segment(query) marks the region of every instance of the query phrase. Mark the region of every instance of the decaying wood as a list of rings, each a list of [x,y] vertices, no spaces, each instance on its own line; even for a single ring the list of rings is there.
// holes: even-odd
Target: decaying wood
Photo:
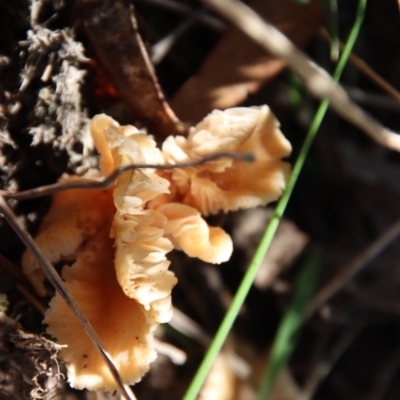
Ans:
[[[167,103],[155,75],[154,70],[140,35],[131,3],[127,0],[80,0],[80,7],[84,25],[98,56],[102,64],[108,72],[118,91],[128,105],[134,118],[141,120],[148,126],[150,133],[164,137],[171,135],[184,134],[186,130],[185,126],[181,123]]]

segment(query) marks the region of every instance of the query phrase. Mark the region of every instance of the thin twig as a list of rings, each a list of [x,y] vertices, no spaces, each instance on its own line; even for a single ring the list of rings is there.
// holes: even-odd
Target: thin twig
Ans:
[[[318,362],[311,372],[309,377],[300,396],[295,400],[311,400],[321,383],[327,376],[329,374],[336,363],[350,346],[361,332],[364,326],[357,326],[351,328],[343,333],[341,337],[338,339],[326,358]]]
[[[400,367],[400,346],[396,346],[398,347],[391,351],[385,363],[380,367],[379,372],[376,372],[373,376],[373,384],[371,390],[369,390],[367,395],[364,398],[364,400],[382,400],[386,397],[390,384],[395,377]]]
[[[4,273],[10,276],[15,282],[17,290],[43,315],[46,309],[44,304],[29,290],[30,283],[20,269],[0,254],[0,270],[4,271]]]
[[[201,326],[194,321],[185,314],[175,307],[171,321],[168,324],[176,330],[206,347],[211,343],[211,337],[204,330]],[[252,369],[250,365],[241,357],[235,353],[226,353],[227,360],[235,374],[241,379],[246,379],[250,376]]]
[[[215,9],[267,51],[284,60],[302,80],[311,94],[318,98],[328,100],[332,108],[341,116],[362,130],[377,142],[382,145],[393,150],[400,151],[400,136],[383,127],[379,122],[367,114],[349,98],[345,91],[339,84],[335,83],[331,76],[323,69],[310,60],[306,55],[293,45],[291,41],[278,30],[266,22],[255,12],[245,4],[237,0],[202,0]]]
[[[169,343],[154,338],[153,341],[153,348],[155,349],[157,353],[162,354],[168,357],[174,364],[179,365],[183,365],[187,360],[187,355],[184,351]]]
[[[371,68],[364,60],[354,53],[351,53],[349,60],[366,76],[379,87],[384,91],[399,101],[400,101],[400,92]],[[331,40],[328,32],[323,28],[321,30],[321,34],[323,38],[329,41]],[[342,50],[344,46],[343,42],[339,42],[340,49]]]
[[[134,400],[135,397],[128,385],[124,384],[119,373],[112,360],[105,350],[96,332],[81,310],[68,289],[54,268],[43,256],[39,248],[31,236],[25,229],[22,224],[15,215],[4,197],[0,193],[0,207],[6,220],[25,245],[32,253],[41,267],[47,279],[61,296],[75,315],[91,340],[93,344],[104,360],[117,384],[121,393],[126,400]]]
[[[160,63],[171,49],[178,39],[182,36],[193,26],[197,23],[200,18],[204,13],[204,8],[199,10],[193,10],[193,13],[186,20],[176,27],[173,31],[153,45],[151,49],[151,60],[154,65],[156,65]]]
[[[398,220],[364,250],[348,265],[341,269],[341,272],[333,279],[329,283],[322,287],[311,301],[307,309],[307,316],[310,317],[324,304],[334,295],[340,290],[370,261],[380,253],[400,235],[400,220]]]
[[[28,301],[33,305],[40,314],[44,315],[45,312],[47,308],[27,287],[21,284],[16,284],[17,289],[26,299]]]
[[[65,190],[72,189],[82,188],[94,190],[110,188],[121,173],[131,170],[151,168],[149,169],[166,170],[173,170],[179,168],[187,168],[194,167],[222,158],[229,158],[235,160],[239,160],[247,162],[253,162],[255,157],[250,153],[242,153],[218,152],[194,161],[178,163],[171,165],[149,164],[132,164],[115,169],[110,175],[102,180],[84,179],[57,183],[23,191],[18,192],[0,191],[0,195],[4,197],[20,200],[36,198],[54,194]]]
[[[2,270],[8,275],[15,281],[17,282],[25,285],[29,283],[28,279],[26,277],[19,268],[12,263],[6,258],[2,255],[0,253],[0,270]]]
[[[176,330],[186,336],[196,341],[204,346],[208,346],[211,341],[211,337],[206,333],[202,327],[190,318],[185,314],[175,307],[172,317],[168,324]]]
[[[391,314],[395,316],[400,316],[400,304],[396,301],[386,299],[382,299],[379,295],[368,289],[364,289],[359,287],[352,281],[346,288],[348,293],[355,297],[355,299],[374,311],[385,314]]]

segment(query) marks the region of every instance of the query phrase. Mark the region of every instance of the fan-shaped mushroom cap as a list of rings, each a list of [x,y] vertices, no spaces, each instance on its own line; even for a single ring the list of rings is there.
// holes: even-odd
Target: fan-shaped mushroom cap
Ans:
[[[103,226],[109,215],[112,215],[115,209],[112,199],[112,190],[102,190],[92,191],[81,189],[74,189],[58,193],[53,196],[51,207],[42,222],[35,240],[42,252],[45,258],[52,263],[55,263],[73,257],[76,250],[82,243],[85,240],[93,235],[102,224]],[[43,296],[45,295],[44,278],[44,274],[36,259],[30,251],[26,251],[23,256],[22,261],[23,272],[25,273],[38,293]],[[77,178],[64,178],[64,180],[71,179]]]
[[[233,250],[233,246],[231,238],[225,231],[218,227],[210,227],[202,217],[199,211],[189,206],[177,203],[169,203],[160,206],[157,210],[167,217],[168,221],[165,227],[165,235],[170,238],[176,249],[182,250],[191,257],[196,257],[206,262],[213,263],[219,263],[227,261],[230,257]]]
[[[280,196],[285,186],[290,169],[289,164],[279,160],[289,155],[292,147],[279,129],[279,123],[267,106],[247,108],[234,108],[223,111],[215,110],[195,127],[191,128],[188,138],[180,137],[168,137],[162,147],[164,158],[169,164],[196,159],[212,153],[221,151],[252,152],[256,159],[252,164],[229,159],[223,159],[193,168],[175,170],[171,173],[160,172],[160,175],[166,177],[171,181],[171,192],[174,197],[170,196],[167,200],[172,201],[177,200],[194,207],[199,210],[205,215],[214,214],[220,211],[229,211],[263,205],[275,200]]]
[[[156,358],[156,353],[152,347],[153,331],[157,325],[151,322],[141,304],[125,295],[117,281],[114,268],[114,260],[113,241],[109,237],[109,225],[105,225],[80,247],[76,254],[76,261],[72,267],[64,266],[62,275],[69,290],[98,335],[106,351],[112,359],[124,382],[130,384],[137,382],[148,371],[150,363]],[[78,321],[61,297],[57,293],[50,303],[50,307],[46,313],[44,322],[49,325],[47,331],[57,339],[59,343],[68,345],[61,351],[61,357],[65,360],[71,386],[80,389],[87,388],[91,390],[116,390],[116,384],[101,356],[99,355]]]

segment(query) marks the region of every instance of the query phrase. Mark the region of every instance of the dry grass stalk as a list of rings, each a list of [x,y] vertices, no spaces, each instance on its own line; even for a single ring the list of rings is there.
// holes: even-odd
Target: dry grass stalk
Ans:
[[[323,69],[314,63],[276,28],[262,20],[262,18],[250,8],[237,0],[202,0],[215,9],[250,37],[267,51],[285,60],[289,66],[301,79],[311,94],[320,99],[327,99],[334,110],[345,119],[359,128],[381,145],[396,151],[400,151],[400,136],[383,127],[378,121],[371,117],[353,102],[342,87],[333,81],[332,77]]]

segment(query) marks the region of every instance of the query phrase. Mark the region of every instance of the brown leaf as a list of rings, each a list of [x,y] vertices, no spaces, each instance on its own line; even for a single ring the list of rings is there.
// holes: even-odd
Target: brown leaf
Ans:
[[[278,228],[273,240],[270,248],[263,260],[258,271],[254,281],[254,286],[261,290],[263,290],[274,284],[279,276],[284,271],[292,266],[295,261],[304,250],[309,241],[307,234],[303,232],[293,223],[287,219],[283,218]],[[244,266],[249,263],[261,238],[266,226],[273,216],[273,210],[269,208],[256,208],[238,212],[233,216],[235,228],[233,232],[233,238],[235,245],[236,252],[243,252],[245,259]]]
[[[285,62],[271,55],[265,54],[264,50],[235,28],[230,28],[202,66],[198,74],[187,81],[170,102],[171,106],[183,120],[194,123],[198,121],[213,109],[224,109],[235,106],[245,101],[249,94],[256,92],[263,85],[276,76],[285,66]],[[250,3],[253,9],[288,36],[297,46],[302,47],[309,41],[321,24],[322,17],[319,1],[312,1],[307,5],[303,5],[291,0],[276,1],[254,0]]]

